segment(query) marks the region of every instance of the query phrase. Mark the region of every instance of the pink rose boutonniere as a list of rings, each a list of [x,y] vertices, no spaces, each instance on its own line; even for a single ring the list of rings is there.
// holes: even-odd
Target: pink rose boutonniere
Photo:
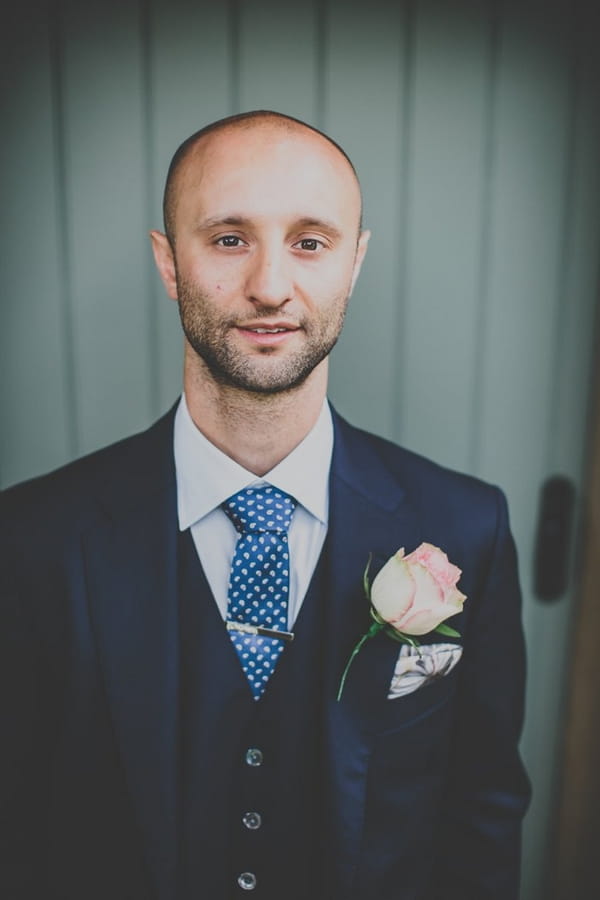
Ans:
[[[444,620],[460,612],[467,597],[457,589],[456,585],[462,573],[459,568],[451,564],[443,551],[429,543],[423,543],[415,550],[405,557],[403,548],[397,551],[382,568],[370,586],[368,575],[371,559],[367,563],[363,578],[365,593],[371,605],[370,612],[373,623],[354,648],[343,673],[337,697],[340,701],[351,663],[366,641],[382,631],[396,641],[419,648],[418,636],[434,631],[446,636],[461,637],[457,631],[444,624]]]

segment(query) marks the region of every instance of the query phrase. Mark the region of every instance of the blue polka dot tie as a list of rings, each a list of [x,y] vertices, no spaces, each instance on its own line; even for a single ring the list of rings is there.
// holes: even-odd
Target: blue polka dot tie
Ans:
[[[227,621],[229,629],[252,627],[268,631],[287,631],[289,568],[288,531],[296,503],[294,498],[270,485],[246,488],[222,503],[222,508],[231,520],[239,534],[232,564],[228,593]],[[285,645],[285,640],[263,634],[246,633],[242,630],[230,630],[230,635],[256,701],[261,697]]]

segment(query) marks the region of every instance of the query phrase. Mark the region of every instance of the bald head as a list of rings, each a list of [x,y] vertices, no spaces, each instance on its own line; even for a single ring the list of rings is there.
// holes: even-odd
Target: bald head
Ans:
[[[242,393],[245,398],[301,390],[308,382],[321,402],[327,385],[327,358],[340,333],[346,309],[367,248],[369,232],[360,230],[361,198],[356,172],[344,152],[328,137],[301,122],[275,113],[257,112],[219,121],[194,134],[179,148],[170,167],[165,196],[165,233],[150,232],[157,267],[169,296],[178,302],[186,343],[186,389],[201,394],[200,386]]]
[[[243,113],[218,120],[200,129],[184,141],[175,152],[170,164],[165,185],[163,200],[163,214],[165,231],[171,245],[174,246],[176,234],[176,216],[182,181],[182,175],[189,161],[198,159],[210,146],[212,141],[224,135],[239,132],[240,138],[246,133],[259,131],[270,132],[291,138],[312,137],[315,142],[322,142],[327,151],[338,157],[340,165],[348,170],[357,190],[359,203],[359,211],[358,232],[362,224],[362,202],[359,182],[353,163],[343,149],[327,135],[315,128],[293,117],[266,110],[257,110]]]

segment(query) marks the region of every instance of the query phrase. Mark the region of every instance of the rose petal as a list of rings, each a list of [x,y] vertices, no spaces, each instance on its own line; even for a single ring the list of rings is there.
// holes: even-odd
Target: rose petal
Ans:
[[[420,636],[428,633],[434,630],[440,623],[439,610],[419,610],[415,612],[409,611],[400,623],[395,623],[395,627],[399,630],[409,635]]]
[[[440,548],[428,543],[422,543],[418,548],[406,557],[406,561],[410,564],[414,562],[424,565],[441,586],[449,588],[454,588],[462,573],[458,567],[449,562],[447,555]]]
[[[410,568],[404,560],[404,550],[400,549],[397,553],[392,556],[375,577],[371,589],[371,602],[381,617],[388,622],[393,622],[403,616],[412,604],[415,594],[415,583]]]
[[[398,623],[394,623],[394,627],[410,635],[418,636],[426,634],[435,629],[440,623],[453,616],[461,612],[465,596],[459,593],[460,602],[450,604],[446,603],[441,607],[439,606],[431,609],[409,610],[405,617]]]
[[[414,562],[410,568],[415,581],[416,589],[415,597],[411,606],[402,618],[393,622],[394,626],[399,630],[412,635],[420,635],[428,633],[438,626],[441,622],[461,611],[463,602],[467,598],[456,589],[449,590],[443,589],[429,571],[422,565]]]
[[[414,563],[409,567],[415,583],[415,595],[411,606],[402,617],[393,623],[396,628],[409,634],[423,634],[435,627],[446,614],[443,592],[433,577],[423,565]]]

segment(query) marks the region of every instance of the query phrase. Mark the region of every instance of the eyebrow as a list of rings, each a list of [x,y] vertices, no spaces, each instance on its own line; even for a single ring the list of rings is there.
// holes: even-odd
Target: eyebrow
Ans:
[[[339,228],[332,221],[324,219],[312,217],[304,217],[298,220],[297,224],[300,228],[313,229],[325,231],[333,237],[340,238],[342,234]]]
[[[198,224],[201,229],[207,229],[223,225],[242,226],[248,224],[249,220],[241,216],[230,215],[228,216],[216,216],[201,220]]]
[[[341,238],[342,233],[338,227],[332,221],[316,217],[308,216],[304,216],[295,221],[294,226],[301,229],[314,229],[324,231],[334,238]],[[249,217],[238,215],[227,215],[210,217],[199,222],[199,229],[210,229],[215,227],[226,226],[243,227],[253,223]]]

